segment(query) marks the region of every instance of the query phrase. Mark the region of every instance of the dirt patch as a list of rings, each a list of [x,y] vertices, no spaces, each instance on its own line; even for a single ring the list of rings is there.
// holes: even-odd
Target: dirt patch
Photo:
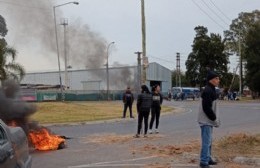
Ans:
[[[225,137],[219,140],[214,141],[212,150],[213,154],[221,164],[221,167],[228,168],[250,168],[254,166],[249,164],[245,165],[238,164],[233,162],[233,160],[236,156],[253,157],[260,157],[260,135],[250,135],[242,133],[240,134],[236,134]],[[162,158],[169,158],[169,163],[177,163],[194,164],[198,164],[199,160],[200,146],[200,141],[198,140],[182,145],[157,145],[147,144],[138,150],[150,155],[155,155]],[[154,165],[159,167],[161,165]]]
[[[198,150],[199,148],[199,143],[198,141],[194,142],[196,141],[193,142],[188,144],[180,145],[172,145],[160,146],[150,145],[146,145],[140,150],[146,152],[147,152],[154,155],[155,154],[159,156],[170,157],[177,155],[183,154],[185,152],[191,153]]]
[[[253,167],[249,165],[243,165],[235,163],[224,163],[222,167],[225,168],[255,168],[253,165]]]
[[[243,156],[248,157],[259,156],[260,154],[260,134],[258,135],[250,135],[242,133],[238,134],[236,134],[226,137],[225,137],[215,143],[213,151],[217,155],[220,160],[226,162],[230,162],[237,156]]]
[[[164,145],[160,144],[160,138],[164,138],[164,136],[160,134],[151,135],[147,138],[133,138],[133,134],[124,135],[112,134],[99,134],[93,135],[84,138],[83,143],[90,143],[111,145],[114,144],[125,144],[130,147],[129,149],[133,155],[139,155],[137,154],[152,156],[156,156],[160,161],[146,165],[147,168],[167,168],[178,164],[199,165],[200,140],[194,140],[189,143],[185,144],[171,145],[172,144]],[[220,139],[213,142],[213,147],[212,151],[213,155],[220,163],[219,167],[224,168],[252,168],[255,166],[248,164],[242,164],[234,163],[233,159],[238,156],[249,157],[260,157],[260,135],[250,135],[242,133],[240,134],[234,134]],[[135,143],[140,142],[142,143]]]
[[[140,141],[145,139],[147,141],[151,141],[156,140],[165,136],[161,135],[156,135],[150,136],[147,138],[134,138],[134,134],[121,135],[115,134],[95,134],[97,135],[92,135],[86,138],[83,143],[91,143],[106,144],[110,144],[117,143],[121,144],[130,142],[131,141],[140,140]]]
[[[145,168],[171,168],[171,165],[169,164],[162,164],[157,163],[153,164],[149,164],[144,167]]]

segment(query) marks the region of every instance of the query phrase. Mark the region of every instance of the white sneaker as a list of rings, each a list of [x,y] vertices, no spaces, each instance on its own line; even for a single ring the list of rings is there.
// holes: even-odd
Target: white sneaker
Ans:
[[[159,130],[157,129],[155,129],[155,133],[159,133]]]
[[[152,130],[150,128],[148,131],[149,134],[152,134]]]

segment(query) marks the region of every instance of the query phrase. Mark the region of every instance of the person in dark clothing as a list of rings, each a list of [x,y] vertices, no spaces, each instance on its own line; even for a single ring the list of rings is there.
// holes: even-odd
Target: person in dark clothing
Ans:
[[[144,121],[144,137],[147,137],[148,124],[148,120],[151,107],[152,101],[152,96],[147,86],[146,85],[142,85],[141,88],[141,94],[138,95],[137,104],[138,119],[138,123],[137,134],[134,136],[137,138],[139,138],[141,132],[143,119]]]
[[[127,107],[128,109],[129,107],[130,114],[130,118],[134,118],[132,114],[132,105],[134,101],[134,97],[132,93],[131,92],[130,87],[127,87],[127,89],[123,95],[123,101],[124,105],[123,118],[127,117],[126,116]]]
[[[156,120],[155,133],[159,133],[158,129],[159,123],[160,113],[161,109],[161,105],[163,101],[163,98],[161,94],[160,93],[160,86],[158,85],[156,85],[152,87],[152,104],[151,113],[152,111],[151,115],[152,115],[151,117],[149,129],[149,133],[152,134],[152,129],[155,118]]]
[[[201,137],[202,141],[200,157],[200,167],[203,168],[210,168],[209,164],[210,165],[215,165],[218,163],[214,161],[213,160],[211,156],[212,137],[213,127],[219,127],[220,123],[218,115],[217,96],[216,90],[215,87],[219,85],[220,80],[218,74],[212,71],[209,71],[207,75],[207,84],[201,95],[201,101],[198,116],[198,122],[200,126],[201,130]]]
[[[168,95],[168,101],[171,101],[172,97],[172,94],[170,89],[169,88]]]

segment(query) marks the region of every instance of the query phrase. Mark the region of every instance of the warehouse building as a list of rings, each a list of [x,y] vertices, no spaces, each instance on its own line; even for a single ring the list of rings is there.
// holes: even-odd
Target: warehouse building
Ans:
[[[98,94],[97,98],[98,97],[102,99],[107,92],[107,72],[105,68],[100,69],[94,69],[72,70],[68,71],[65,78],[65,72],[61,71],[62,84],[64,88],[64,93],[71,94]],[[109,90],[111,94],[117,94],[121,95],[128,85],[130,86],[136,95],[140,90],[140,75],[138,69],[141,70],[136,66],[126,66],[124,67],[115,67],[109,68]],[[50,72],[43,72],[27,73],[21,83],[26,93],[26,89],[35,89],[38,94],[41,93],[43,94],[49,92],[55,93],[59,93],[60,84],[59,79],[59,71],[54,71]],[[171,70],[168,69],[157,63],[150,63],[146,70],[146,85],[151,86],[158,84],[161,86],[162,93],[166,94],[168,90],[172,87],[171,78]],[[115,96],[111,96],[115,99],[120,99],[120,95],[115,98]],[[42,96],[36,95],[37,100]]]

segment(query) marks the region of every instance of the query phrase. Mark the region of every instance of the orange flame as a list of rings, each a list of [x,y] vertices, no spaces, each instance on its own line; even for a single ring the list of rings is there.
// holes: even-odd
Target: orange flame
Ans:
[[[49,150],[56,150],[58,149],[60,144],[65,143],[65,139],[62,138],[56,135],[53,135],[49,133],[47,129],[43,128],[43,129],[35,131],[36,130],[30,131],[29,136],[30,139],[32,143],[35,148],[35,149],[44,151]]]

